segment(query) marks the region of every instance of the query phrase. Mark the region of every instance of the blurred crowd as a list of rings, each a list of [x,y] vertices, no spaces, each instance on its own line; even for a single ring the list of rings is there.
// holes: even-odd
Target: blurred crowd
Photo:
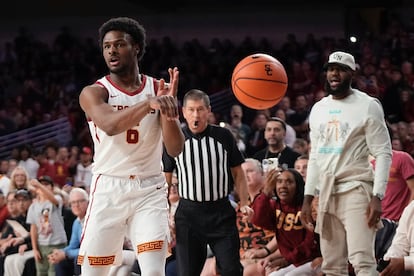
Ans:
[[[142,73],[168,79],[167,68],[175,65],[180,69],[179,100],[190,88],[198,88],[207,92],[212,98],[219,94],[230,93],[230,81],[232,70],[241,59],[250,54],[260,52],[269,54],[279,59],[286,69],[289,81],[286,97],[277,105],[267,110],[256,111],[242,106],[241,117],[237,119],[231,113],[215,112],[214,105],[211,123],[236,125],[235,134],[241,136],[240,145],[248,157],[267,144],[263,137],[264,122],[271,116],[281,117],[287,124],[287,144],[291,146],[296,137],[308,141],[307,117],[314,103],[325,95],[323,66],[329,53],[336,49],[346,50],[355,56],[358,68],[354,80],[353,86],[379,99],[383,105],[387,121],[393,132],[393,147],[414,154],[414,18],[406,21],[398,15],[390,14],[384,19],[378,34],[368,32],[356,42],[330,37],[318,37],[317,33],[309,33],[303,41],[299,41],[294,33],[286,33],[286,40],[279,43],[279,47],[274,46],[267,37],[257,40],[247,37],[238,45],[227,39],[212,39],[209,45],[203,45],[196,38],[179,44],[174,42],[173,38],[167,36],[161,39],[150,39],[147,44],[146,54],[140,64]],[[62,117],[70,118],[72,137],[70,144],[61,146],[81,148],[85,146],[93,147],[84,115],[79,105],[78,96],[82,88],[86,85],[94,83],[99,76],[107,74],[107,68],[103,61],[97,40],[90,37],[82,38],[65,25],[51,43],[42,42],[26,27],[20,27],[15,37],[0,47],[0,136],[47,122]],[[15,159],[17,148],[11,151],[7,159]],[[237,128],[240,123],[246,125],[241,133]]]
[[[212,39],[209,45],[202,45],[197,38],[178,44],[170,37],[148,40],[145,58],[141,62],[141,71],[146,74],[167,78],[167,67],[176,66],[181,70],[180,79],[179,98],[191,88],[199,88],[212,95],[230,89],[230,81],[232,70],[241,59],[250,54],[260,52],[275,56],[285,67],[289,80],[287,95],[291,103],[290,109],[297,112],[303,109],[310,109],[315,101],[324,94],[323,72],[322,68],[327,59],[327,54],[336,49],[342,49],[352,53],[356,58],[358,69],[354,86],[381,99],[387,118],[391,123],[403,122],[407,125],[414,120],[414,74],[413,70],[414,54],[414,19],[406,23],[397,15],[387,15],[379,34],[368,33],[353,44],[345,39],[336,39],[332,37],[318,37],[317,32],[308,34],[304,41],[299,41],[294,33],[286,34],[286,41],[281,41],[279,47],[274,46],[267,37],[257,40],[247,37],[238,45],[227,39]],[[91,146],[84,115],[78,104],[78,96],[83,86],[95,82],[98,77],[107,73],[97,41],[93,38],[82,38],[71,31],[70,27],[62,27],[52,43],[41,42],[28,27],[21,27],[15,37],[0,47],[0,136],[56,119],[67,115],[72,125],[72,145],[83,146]],[[244,121],[250,125],[254,122],[255,112],[246,108]],[[221,120],[228,121],[229,114],[216,114]],[[269,111],[276,111],[278,105]],[[304,99],[296,100],[303,95]]]

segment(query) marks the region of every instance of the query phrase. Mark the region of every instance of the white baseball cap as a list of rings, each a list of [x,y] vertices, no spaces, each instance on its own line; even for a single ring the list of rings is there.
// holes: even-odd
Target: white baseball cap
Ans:
[[[356,70],[356,65],[354,57],[350,54],[345,52],[337,51],[335,52],[334,52],[329,55],[329,59],[327,63],[325,64],[323,68],[326,70],[329,65],[334,64],[344,66],[354,71]]]

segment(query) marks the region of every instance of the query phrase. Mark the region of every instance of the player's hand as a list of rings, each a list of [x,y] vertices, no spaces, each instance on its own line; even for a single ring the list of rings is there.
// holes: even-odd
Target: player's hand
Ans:
[[[379,222],[380,224],[380,218],[382,211],[381,206],[381,202],[377,197],[373,196],[367,208],[366,213],[366,215],[369,228],[376,227]]]
[[[166,83],[164,79],[160,79],[159,86],[157,93],[157,96],[168,95],[173,97],[176,98],[178,90],[179,74],[178,68],[174,67],[173,69],[171,68],[168,69],[169,74],[170,78],[170,82]]]
[[[321,267],[323,260],[323,258],[322,257],[318,257],[314,259],[313,259],[311,263],[311,267],[314,271],[315,270],[320,267]]]
[[[160,110],[161,115],[166,117],[166,119],[170,121],[175,120],[179,118],[179,114],[177,101],[173,96],[167,95],[160,95],[162,96],[153,97],[149,98],[150,109],[151,108],[156,110]]]
[[[404,271],[404,258],[392,258],[391,257],[390,262],[387,266],[379,275],[382,276],[397,276],[402,275],[402,274]]]
[[[314,231],[314,227],[313,223],[312,212],[311,204],[313,199],[313,196],[309,195],[305,195],[305,197],[304,201],[302,205],[302,209],[300,218],[303,226],[307,229],[311,231]]]

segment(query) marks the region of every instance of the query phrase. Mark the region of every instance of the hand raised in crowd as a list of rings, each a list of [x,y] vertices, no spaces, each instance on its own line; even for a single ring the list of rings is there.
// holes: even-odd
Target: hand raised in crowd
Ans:
[[[263,193],[267,195],[268,197],[272,197],[276,195],[275,191],[276,187],[275,185],[276,181],[275,180],[280,174],[280,170],[278,169],[273,169],[269,171],[268,171],[266,175],[264,188],[263,189]]]
[[[44,190],[44,187],[41,182],[37,179],[31,179],[29,182],[30,188],[34,190],[35,191],[39,191],[40,189],[40,191]]]

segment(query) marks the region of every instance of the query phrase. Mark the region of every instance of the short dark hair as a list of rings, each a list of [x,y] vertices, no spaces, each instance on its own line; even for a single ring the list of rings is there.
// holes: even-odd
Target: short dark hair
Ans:
[[[186,105],[187,100],[202,100],[207,108],[208,107],[210,106],[210,100],[208,95],[204,92],[200,90],[196,89],[190,89],[185,95],[183,99],[183,106],[187,106]]]
[[[130,35],[135,43],[139,45],[140,50],[137,56],[138,60],[142,58],[145,52],[146,44],[146,33],[145,29],[139,22],[134,19],[127,17],[118,17],[116,18],[112,18],[105,22],[99,29],[99,44],[102,49],[103,40],[104,36],[110,31],[121,31],[126,33]]]
[[[25,151],[27,151],[29,156],[33,155],[32,154],[32,147],[28,144],[24,144],[20,146],[20,152]]]
[[[43,175],[39,177],[38,180],[40,182],[45,182],[53,186],[54,186],[54,183],[51,177],[47,175]]]
[[[296,160],[309,160],[309,156],[306,154],[302,154],[304,155],[300,155],[299,158],[298,156]]]
[[[26,189],[22,188],[23,189],[18,189],[15,194],[15,198],[22,196],[23,197],[27,199],[32,199],[32,196],[30,192]]]
[[[282,126],[286,133],[286,122],[280,118],[278,117],[271,117],[266,121],[268,122],[272,121],[275,122],[279,122]]]

